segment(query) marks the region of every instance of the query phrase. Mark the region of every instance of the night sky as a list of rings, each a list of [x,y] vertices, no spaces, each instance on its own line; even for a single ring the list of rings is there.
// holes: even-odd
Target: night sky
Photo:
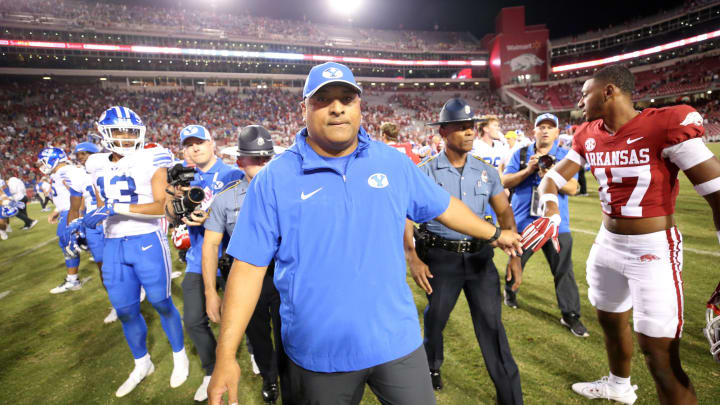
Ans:
[[[557,0],[553,1],[445,0],[363,0],[364,4],[353,20],[355,26],[391,29],[411,29],[432,30],[436,24],[443,31],[470,31],[479,39],[488,33],[494,32],[495,17],[501,8],[522,5],[526,6],[526,24],[545,24],[549,27],[551,39],[615,25],[645,16],[652,15],[682,5],[683,1],[656,0],[642,3],[642,7],[637,7],[638,3],[626,0],[580,1]],[[326,0],[125,0],[112,2],[136,3],[152,5],[170,4],[176,6],[180,4],[187,8],[200,7],[207,9],[213,3],[218,11],[225,9],[249,9],[251,14],[278,18],[300,19],[304,16],[311,21],[339,24],[347,24],[346,20],[334,14],[327,4]]]

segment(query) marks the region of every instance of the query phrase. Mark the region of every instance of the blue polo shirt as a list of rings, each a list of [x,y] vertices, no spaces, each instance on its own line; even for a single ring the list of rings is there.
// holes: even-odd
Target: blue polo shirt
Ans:
[[[536,172],[522,181],[519,185],[515,187],[511,202],[514,215],[518,230],[521,232],[526,226],[539,217],[535,216],[530,216],[530,212],[532,193],[532,189],[540,184],[541,178]],[[561,223],[559,227],[559,233],[566,233],[570,232],[569,225],[568,202],[568,195],[560,193],[558,195],[559,209],[561,217]],[[520,172],[520,155],[521,149],[518,149],[513,155],[505,169],[504,174],[510,174]],[[548,154],[556,157],[557,163],[564,158],[569,151],[558,146],[558,142],[556,140]],[[526,163],[535,153],[535,143],[528,145],[526,157]],[[573,178],[577,178],[577,173]]]
[[[263,168],[251,183],[226,252],[239,260],[258,266],[266,266],[275,258],[274,283],[281,297],[282,341],[289,357],[303,368],[317,372],[344,372],[360,370],[400,358],[421,346],[422,338],[414,300],[407,282],[403,237],[406,217],[417,222],[426,222],[442,214],[449,207],[450,195],[417,168],[408,157],[383,143],[372,141],[362,127],[358,134],[359,143],[346,165],[336,165],[320,157],[306,142],[307,129],[300,131],[293,146]]]
[[[201,188],[205,191],[205,198],[200,207],[207,211],[213,201],[215,194],[219,193],[225,186],[233,181],[242,179],[245,175],[239,168],[225,164],[219,157],[216,162],[208,171],[203,172],[196,168],[194,180],[189,184],[192,186],[197,186]],[[188,226],[191,245],[186,254],[186,272],[195,273],[201,273],[201,267],[202,247],[204,236],[204,226]]]

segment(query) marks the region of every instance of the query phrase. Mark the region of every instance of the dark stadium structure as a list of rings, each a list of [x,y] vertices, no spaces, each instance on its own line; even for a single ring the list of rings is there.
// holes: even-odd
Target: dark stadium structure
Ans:
[[[201,122],[218,135],[220,145],[234,138],[239,127],[253,123],[265,124],[279,143],[287,147],[303,124],[299,116],[300,89],[311,66],[331,59],[349,65],[364,88],[364,126],[375,136],[384,120],[400,124],[402,140],[417,143],[433,132],[423,124],[434,120],[445,99],[460,93],[481,114],[498,115],[504,130],[529,130],[536,115],[550,111],[559,115],[563,123],[578,124],[582,119],[575,107],[582,83],[598,68],[614,62],[626,63],[636,75],[637,85],[634,97],[639,108],[684,102],[695,106],[705,118],[706,137],[710,141],[720,140],[720,1],[701,1],[615,27],[552,40],[545,25],[525,25],[525,9],[517,6],[500,10],[493,33],[478,39],[468,32],[389,30],[312,23],[302,20],[282,20],[248,15],[219,14],[214,10],[203,11],[66,0],[54,2],[35,0],[20,2],[0,0],[0,100],[5,106],[0,113],[1,136],[8,141],[0,144],[0,156],[21,158],[25,167],[0,169],[16,171],[27,181],[35,180],[32,158],[50,139],[62,139],[66,148],[93,137],[95,116],[110,104],[123,103],[136,110],[149,125],[148,138],[172,147],[178,130],[188,123]]]

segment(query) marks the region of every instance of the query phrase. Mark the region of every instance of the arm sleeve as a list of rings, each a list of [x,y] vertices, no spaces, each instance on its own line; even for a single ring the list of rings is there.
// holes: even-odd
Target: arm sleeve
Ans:
[[[280,235],[276,200],[272,186],[272,178],[267,169],[271,166],[267,166],[253,178],[250,184],[226,252],[238,260],[246,262],[258,267],[267,266],[275,255],[278,248]]]
[[[224,225],[226,222],[226,213],[224,206],[229,197],[228,193],[232,193],[232,191],[228,191],[217,196],[212,203],[208,213],[208,217],[204,223],[205,229],[219,233],[224,233]]]
[[[574,162],[582,166],[586,164],[585,152],[585,148],[583,144],[583,140],[584,138],[583,133],[585,129],[588,125],[588,123],[584,123],[576,131],[572,139],[572,145],[570,151],[575,153],[569,153],[566,157],[570,159]]]
[[[427,174],[430,170],[424,166],[420,168],[416,167],[409,159],[403,159],[406,168],[409,197],[409,202],[407,210],[407,217],[413,221],[419,223],[423,223],[435,218],[443,213],[448,208],[450,201],[450,194],[445,190],[434,182]]]

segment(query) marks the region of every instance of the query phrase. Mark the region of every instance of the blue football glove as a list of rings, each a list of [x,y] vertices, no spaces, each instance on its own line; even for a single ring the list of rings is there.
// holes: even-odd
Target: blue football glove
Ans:
[[[86,214],[82,219],[82,223],[86,228],[95,229],[98,223],[102,222],[109,217],[116,214],[115,213],[112,207],[112,203],[108,202],[102,207],[91,211]]]
[[[85,231],[83,227],[71,233],[68,239],[64,249],[67,255],[74,257],[80,254],[80,252],[85,251],[88,249]]]
[[[69,242],[74,236],[73,234],[81,230],[82,230],[84,234],[84,227],[82,222],[82,218],[78,218],[74,220],[71,223],[66,226],[65,231],[64,239]]]

